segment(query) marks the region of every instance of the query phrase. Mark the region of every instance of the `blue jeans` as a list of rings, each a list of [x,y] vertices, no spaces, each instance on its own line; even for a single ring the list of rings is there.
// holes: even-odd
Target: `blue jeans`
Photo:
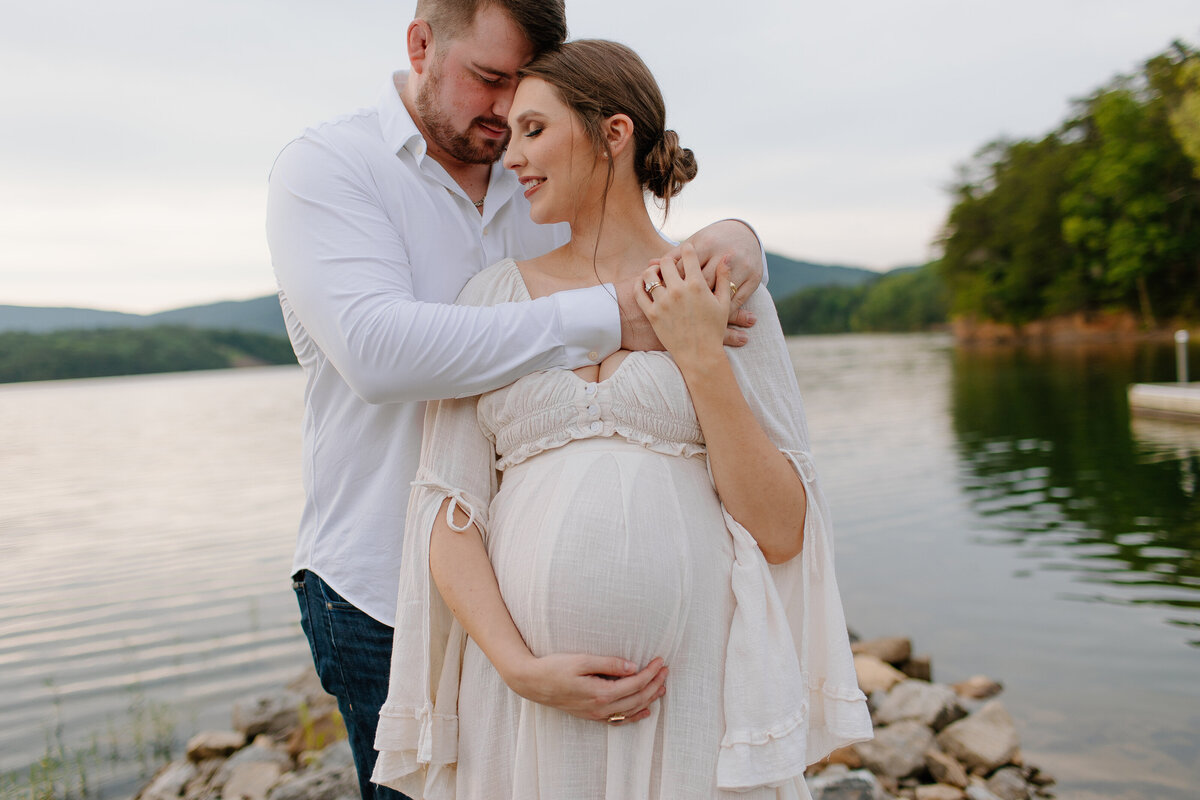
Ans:
[[[336,698],[347,729],[363,800],[412,800],[400,792],[369,782],[377,757],[374,743],[379,711],[386,699],[394,629],[368,616],[332,590],[313,571],[302,571],[293,576],[293,586],[299,602],[302,627],[310,645],[317,672],[324,690]]]

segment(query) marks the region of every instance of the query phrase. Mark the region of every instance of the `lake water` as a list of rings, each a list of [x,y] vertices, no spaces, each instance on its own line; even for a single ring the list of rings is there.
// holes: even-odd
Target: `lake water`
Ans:
[[[1129,418],[1124,392],[1128,381],[1172,379],[1170,349],[1147,345],[1054,351],[958,350],[942,335],[808,337],[791,340],[819,468],[834,511],[841,586],[851,626],[862,636],[910,634],[917,651],[933,655],[935,679],[946,683],[984,672],[1006,684],[1002,700],[1018,722],[1026,758],[1056,775],[1063,798],[1195,798],[1200,777],[1200,426]],[[195,731],[228,727],[231,704],[239,696],[279,687],[309,659],[287,575],[300,505],[299,432],[303,379],[298,367],[273,368],[0,386],[0,561],[0,776],[3,796],[28,796],[30,779],[50,796],[123,797]]]

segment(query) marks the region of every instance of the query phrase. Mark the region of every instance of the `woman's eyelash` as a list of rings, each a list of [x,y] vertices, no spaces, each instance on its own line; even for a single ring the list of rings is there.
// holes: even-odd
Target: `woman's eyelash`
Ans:
[[[525,133],[524,136],[527,138],[534,138],[542,132],[543,128],[535,128]]]

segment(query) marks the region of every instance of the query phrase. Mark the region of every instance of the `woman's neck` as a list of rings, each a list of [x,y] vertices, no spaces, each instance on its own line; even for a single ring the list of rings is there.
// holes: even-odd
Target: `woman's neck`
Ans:
[[[649,260],[669,250],[669,245],[661,236],[651,220],[639,186],[635,192],[621,191],[614,185],[610,190],[607,201],[581,213],[571,222],[572,238],[560,251],[570,265],[587,275],[605,282],[619,281],[639,275],[648,265]]]

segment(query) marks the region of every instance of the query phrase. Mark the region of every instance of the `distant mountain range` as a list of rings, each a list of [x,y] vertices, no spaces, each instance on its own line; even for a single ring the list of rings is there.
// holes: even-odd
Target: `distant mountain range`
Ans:
[[[226,301],[210,304],[186,307],[153,314],[143,315],[83,308],[57,307],[40,307],[0,305],[0,332],[15,331],[42,333],[59,330],[111,328],[142,328],[166,325],[173,325],[196,328],[240,330],[285,337],[287,335],[277,295],[267,295],[262,297],[241,301]]]
[[[768,289],[773,299],[777,302],[803,289],[821,286],[856,286],[879,278],[882,273],[862,268],[837,265],[827,265],[795,260],[768,252],[767,257],[768,279]]]
[[[241,330],[286,337],[286,330],[277,296],[272,294],[244,301],[226,301],[204,305],[192,306],[146,315],[82,308],[0,305],[0,332],[15,331],[41,333],[59,330],[109,328],[138,328],[173,325],[196,328]],[[802,262],[768,252],[769,290],[776,302],[802,289],[830,285],[858,285],[879,277],[879,273],[862,268]]]

